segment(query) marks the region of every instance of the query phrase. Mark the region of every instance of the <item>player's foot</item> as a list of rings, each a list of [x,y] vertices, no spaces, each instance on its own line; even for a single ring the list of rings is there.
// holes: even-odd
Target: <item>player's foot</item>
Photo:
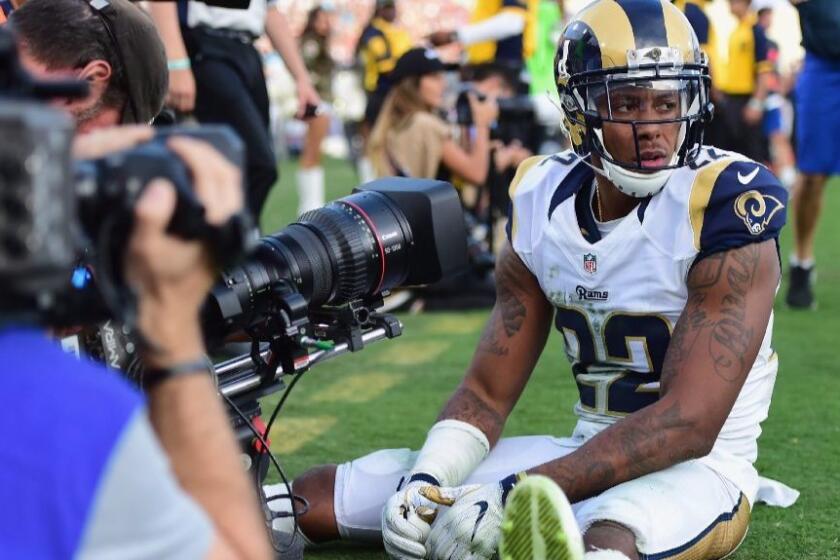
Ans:
[[[789,272],[789,285],[786,300],[787,304],[792,308],[801,309],[813,309],[815,304],[812,287],[814,278],[814,267],[806,268],[796,265],[791,265]]]
[[[502,523],[499,547],[499,560],[582,560],[584,552],[582,537],[571,507],[566,497],[557,484],[547,477],[537,475],[527,477],[512,490],[507,502]]]

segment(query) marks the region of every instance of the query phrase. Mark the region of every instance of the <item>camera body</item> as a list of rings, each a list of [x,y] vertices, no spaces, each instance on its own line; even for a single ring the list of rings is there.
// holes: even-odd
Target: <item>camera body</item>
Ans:
[[[497,99],[499,111],[496,125],[491,130],[491,138],[500,141],[504,144],[509,144],[516,141],[536,153],[545,135],[543,130],[536,118],[536,113],[533,102],[528,95],[517,95],[509,97],[502,97]],[[468,93],[473,92],[479,100],[486,100],[484,95],[465,86],[458,94],[455,104],[455,123],[462,126],[473,126],[473,116],[469,102]]]

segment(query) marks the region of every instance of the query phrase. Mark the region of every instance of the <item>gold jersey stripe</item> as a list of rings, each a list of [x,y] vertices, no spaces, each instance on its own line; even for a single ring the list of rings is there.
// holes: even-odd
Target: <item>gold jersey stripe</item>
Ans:
[[[696,250],[701,251],[700,243],[705,214],[714,186],[722,172],[734,161],[728,158],[709,165],[698,172],[692,185],[690,193],[689,204],[689,214],[690,222],[694,238],[694,243]]]
[[[509,196],[511,203],[511,242],[515,238],[518,226],[514,204],[514,199],[516,191],[525,175],[534,167],[544,159],[544,156],[532,156],[523,161],[519,166],[509,188]]]
[[[578,19],[586,24],[591,28],[599,42],[602,60],[602,68],[608,68],[618,66],[625,66],[627,62],[627,51],[636,48],[632,25],[624,9],[614,0],[603,1],[591,5],[578,14]]]

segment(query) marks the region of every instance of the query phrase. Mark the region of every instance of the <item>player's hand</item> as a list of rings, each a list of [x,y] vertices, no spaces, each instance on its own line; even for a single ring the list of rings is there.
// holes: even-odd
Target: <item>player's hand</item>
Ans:
[[[166,104],[171,107],[182,113],[190,113],[195,109],[196,91],[196,83],[191,69],[187,68],[186,69],[172,70],[169,74],[169,88],[166,100]]]
[[[386,503],[382,513],[382,527],[384,548],[390,557],[401,560],[421,560],[427,557],[425,542],[431,529],[431,524],[436,514],[437,505],[419,492],[423,488],[437,488],[424,481],[415,481],[407,484],[396,492]]]
[[[497,120],[499,111],[498,104],[495,99],[488,97],[482,102],[475,93],[469,91],[468,98],[472,114],[474,124],[478,127],[488,127]]]
[[[498,546],[499,532],[504,510],[503,497],[505,493],[501,481],[488,484],[439,488],[439,496],[430,495],[434,501],[442,505],[451,505],[436,522],[429,535],[427,545],[430,560],[446,560],[452,558],[468,558],[472,560],[489,559],[494,557]]]
[[[217,276],[212,256],[202,242],[181,240],[166,232],[176,205],[176,194],[171,182],[158,179],[149,184],[137,202],[134,214],[135,224],[129,241],[125,264],[126,279],[138,298],[138,325],[141,332],[152,344],[153,349],[146,358],[157,367],[166,367],[171,364],[191,360],[204,352],[198,311]],[[206,220],[213,225],[222,225],[243,207],[240,173],[238,169],[208,144],[193,139],[174,137],[167,144],[183,161],[190,170],[195,194],[204,207]]]
[[[437,31],[431,34],[427,38],[427,40],[432,46],[437,47],[451,44],[458,40],[458,36],[456,32],[451,30],[446,31]]]

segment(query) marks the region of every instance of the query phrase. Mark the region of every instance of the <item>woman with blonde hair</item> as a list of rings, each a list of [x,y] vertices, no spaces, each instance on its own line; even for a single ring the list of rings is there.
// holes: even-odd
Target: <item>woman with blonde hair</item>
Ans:
[[[368,145],[368,155],[378,176],[400,175],[417,178],[445,178],[450,174],[458,176],[471,184],[482,185],[486,179],[490,155],[490,127],[499,114],[497,104],[492,100],[480,101],[473,94],[469,97],[475,125],[475,132],[469,149],[464,149],[452,139],[450,127],[437,113],[442,107],[446,85],[444,73],[448,68],[437,56],[435,52],[424,48],[415,48],[407,52],[399,59],[391,76],[396,85],[388,95],[372,132]]]

